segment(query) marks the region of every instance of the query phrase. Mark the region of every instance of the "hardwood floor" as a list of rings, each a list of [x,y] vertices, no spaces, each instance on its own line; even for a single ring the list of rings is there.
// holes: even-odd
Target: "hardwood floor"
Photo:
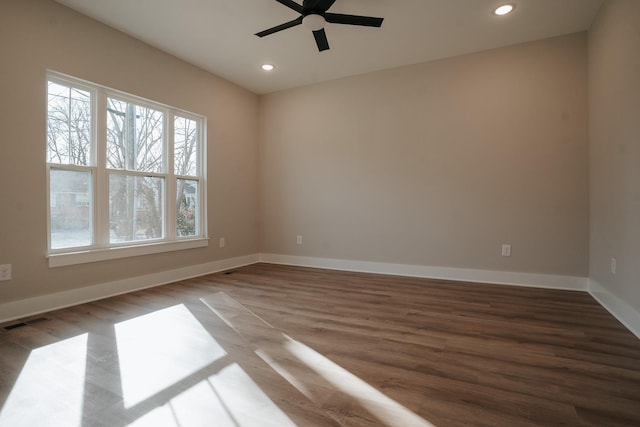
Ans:
[[[586,293],[461,283],[258,264],[230,272],[215,274],[52,312],[42,321],[0,333],[0,426],[229,426],[233,427],[398,426],[640,426],[640,342]]]

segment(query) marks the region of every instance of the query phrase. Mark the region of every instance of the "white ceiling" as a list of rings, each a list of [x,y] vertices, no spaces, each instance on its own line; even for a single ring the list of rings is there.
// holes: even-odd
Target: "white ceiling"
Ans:
[[[511,0],[517,6],[513,13],[504,17],[494,16],[492,10],[506,0],[337,0],[329,12],[381,17],[385,19],[381,28],[375,28],[330,24],[325,27],[331,50],[318,52],[312,33],[301,25],[263,38],[255,37],[255,33],[296,18],[298,14],[274,0],[55,0],[69,7],[259,94],[380,70],[576,32],[588,29],[603,0]],[[264,63],[273,63],[277,68],[268,74],[259,67]]]

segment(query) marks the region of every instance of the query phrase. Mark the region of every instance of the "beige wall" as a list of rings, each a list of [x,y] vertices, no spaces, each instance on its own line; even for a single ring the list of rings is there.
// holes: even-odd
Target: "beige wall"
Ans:
[[[640,2],[636,0],[614,0],[606,2],[589,32],[589,116],[591,192],[590,261],[590,276],[607,290],[640,312]],[[612,275],[610,264],[611,256],[617,259],[617,273]]]
[[[260,248],[267,253],[437,266],[581,276],[588,276],[588,216],[587,63],[586,34],[582,33],[370,74],[267,95],[260,98]],[[513,256],[505,259],[500,255],[501,243],[513,244]],[[295,244],[298,233],[304,236],[302,247]]]
[[[8,301],[208,262],[219,259],[257,253],[257,96],[249,92],[48,0],[1,0],[0,7],[0,262],[13,264],[13,281],[0,283],[0,303]],[[49,269],[46,258],[46,193],[45,168],[46,80],[45,71],[51,69],[204,115],[208,120],[208,173],[209,235],[217,241],[218,236],[226,237],[227,247],[223,250],[213,243],[208,248]]]
[[[260,97],[48,0],[4,0],[0,8],[0,262],[13,264],[13,281],[0,283],[0,303],[258,252],[436,266],[583,276],[588,275],[588,188],[586,35],[578,34],[320,84]],[[52,69],[204,115],[208,118],[208,188],[210,237],[226,237],[227,247],[220,250],[215,243],[208,248],[49,269],[45,257],[46,246],[45,123],[45,69]],[[513,257],[500,257],[500,244],[513,244]],[[304,245],[296,245],[297,234],[304,235]]]

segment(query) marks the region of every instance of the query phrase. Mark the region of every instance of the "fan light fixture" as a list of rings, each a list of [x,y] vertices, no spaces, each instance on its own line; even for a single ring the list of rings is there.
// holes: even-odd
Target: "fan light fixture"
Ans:
[[[267,71],[272,71],[275,67],[271,64],[263,64],[261,67],[262,70]]]
[[[312,31],[318,31],[323,29],[326,23],[325,18],[321,15],[312,13],[305,16],[302,21],[303,25]]]
[[[500,6],[495,9],[494,14],[500,16],[506,15],[513,11],[513,9],[516,7],[512,4],[505,4]]]

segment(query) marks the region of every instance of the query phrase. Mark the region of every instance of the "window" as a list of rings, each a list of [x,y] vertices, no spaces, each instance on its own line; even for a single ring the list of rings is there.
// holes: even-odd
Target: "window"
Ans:
[[[62,265],[202,246],[206,245],[204,158],[204,119],[199,116],[113,90],[50,72],[47,83],[47,151],[49,259],[50,266]]]

